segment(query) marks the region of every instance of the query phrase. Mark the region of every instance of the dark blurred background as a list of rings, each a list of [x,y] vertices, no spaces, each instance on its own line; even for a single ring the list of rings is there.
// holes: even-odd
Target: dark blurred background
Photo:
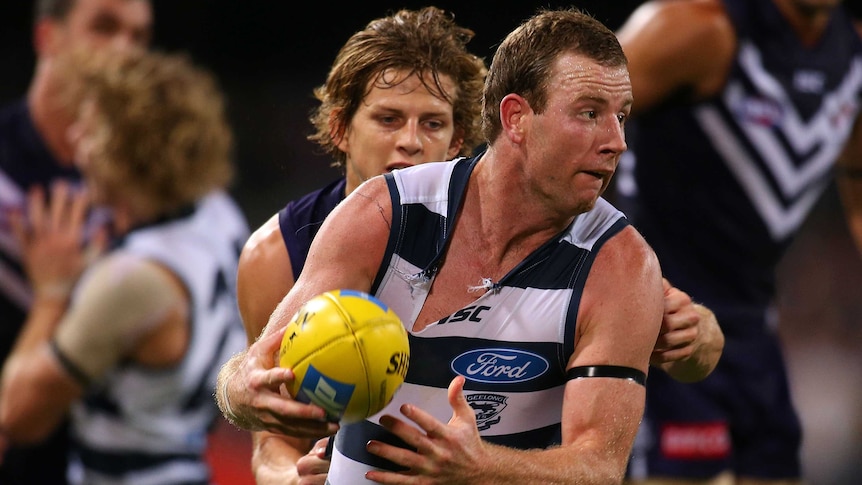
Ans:
[[[312,130],[307,116],[315,104],[311,90],[324,81],[330,64],[341,46],[352,33],[362,28],[371,20],[403,8],[420,8],[430,3],[407,0],[402,2],[370,0],[327,6],[313,2],[262,0],[154,0],[155,22],[154,47],[162,50],[186,52],[217,75],[228,96],[230,117],[237,137],[237,162],[239,177],[234,191],[253,226],[257,226],[287,201],[316,187],[337,175],[328,158],[317,154],[314,145],[305,138]],[[0,104],[25,93],[33,69],[34,59],[31,43],[32,0],[1,0],[0,8]],[[495,45],[519,22],[533,13],[538,5],[564,7],[565,3],[465,1],[436,1],[435,6],[454,12],[456,21],[476,31],[476,35],[470,45],[472,51],[489,62]],[[584,1],[580,5],[611,26],[617,26],[640,1]]]
[[[321,185],[339,174],[306,138],[312,129],[306,117],[315,105],[311,90],[324,81],[331,61],[348,37],[373,19],[403,8],[421,8],[429,2],[369,0],[338,5],[278,0],[153,0],[155,15],[154,47],[163,51],[183,51],[215,73],[227,94],[230,118],[236,135],[238,178],[233,190],[254,229],[288,201]],[[780,307],[784,320],[781,331],[786,344],[791,379],[806,434],[804,453],[809,485],[847,485],[860,483],[862,468],[862,260],[852,247],[834,189],[826,194],[780,268],[781,284]],[[470,49],[489,63],[496,44],[521,21],[541,7],[567,7],[571,2],[440,0],[432,4],[455,13],[456,21],[477,33]],[[34,65],[31,37],[32,0],[0,0],[0,105],[25,94]],[[642,0],[584,0],[574,3],[615,29]],[[861,0],[844,0],[855,12],[862,13]]]

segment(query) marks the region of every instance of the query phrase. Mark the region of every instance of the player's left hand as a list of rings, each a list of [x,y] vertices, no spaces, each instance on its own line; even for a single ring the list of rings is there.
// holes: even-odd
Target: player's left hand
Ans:
[[[397,447],[373,440],[367,444],[367,451],[409,469],[403,472],[370,471],[366,473],[366,479],[385,484],[409,484],[413,483],[432,484],[472,483],[479,481],[479,463],[487,463],[487,449],[478,432],[474,411],[463,396],[464,377],[458,376],[449,384],[448,395],[449,403],[453,410],[453,415],[447,424],[442,423],[426,412],[411,404],[403,404],[400,409],[404,417],[416,423],[420,430],[395,416],[385,415],[380,418],[380,424],[403,440],[416,451]]]
[[[327,447],[330,437],[325,437],[316,442],[308,453],[299,459],[296,464],[296,470],[300,481],[300,485],[325,485],[330,465],[330,461],[326,454]]]

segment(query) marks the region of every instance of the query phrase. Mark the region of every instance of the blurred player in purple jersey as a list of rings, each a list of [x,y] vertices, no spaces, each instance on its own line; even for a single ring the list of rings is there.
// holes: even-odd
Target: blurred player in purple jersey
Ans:
[[[665,277],[715,312],[727,339],[724,352],[716,370],[702,382],[683,386],[659,372],[650,376],[645,415],[629,467],[629,477],[639,482],[709,483],[717,477],[726,477],[729,483],[799,483],[801,427],[791,399],[775,321],[776,264],[833,176],[837,176],[850,227],[858,246],[862,249],[862,141],[857,121],[862,91],[862,40],[839,0],[699,0],[647,2],[636,10],[617,33],[629,60],[634,99],[628,154],[623,156],[616,181],[617,203],[659,255]]]
[[[10,211],[22,211],[29,190],[38,186],[49,192],[51,184],[58,180],[79,181],[79,175],[72,163],[72,148],[66,132],[71,121],[62,111],[57,98],[58,89],[62,84],[55,67],[57,57],[74,49],[121,49],[146,47],[150,40],[153,19],[149,0],[38,0],[34,2],[33,44],[37,57],[35,71],[26,96],[0,109],[0,362],[5,360],[23,324],[33,299],[32,289],[21,264],[21,250],[12,236],[7,216]],[[67,442],[65,429],[60,426],[52,438],[39,445],[10,448],[0,464],[0,484],[64,484]]]

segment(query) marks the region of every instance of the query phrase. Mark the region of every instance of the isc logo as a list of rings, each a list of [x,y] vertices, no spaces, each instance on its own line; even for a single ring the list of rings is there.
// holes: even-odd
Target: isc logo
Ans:
[[[491,308],[487,306],[477,305],[479,306],[468,306],[438,321],[437,324],[440,325],[447,323],[452,323],[464,321],[481,322],[481,313]]]

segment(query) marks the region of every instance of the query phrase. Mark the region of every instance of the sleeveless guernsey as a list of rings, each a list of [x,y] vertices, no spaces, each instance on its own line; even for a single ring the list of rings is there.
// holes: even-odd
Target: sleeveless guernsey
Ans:
[[[594,209],[578,216],[568,228],[529,256],[498,282],[485,281],[488,291],[467,306],[415,333],[412,329],[445,254],[453,217],[458,213],[467,182],[478,158],[447,162],[430,163],[386,174],[393,206],[393,221],[387,250],[372,292],[398,314],[409,332],[412,362],[403,385],[382,413],[398,414],[397,408],[406,401],[417,405],[445,423],[451,416],[446,387],[459,374],[466,378],[465,397],[475,411],[480,434],[488,441],[516,448],[540,448],[559,443],[563,391],[566,381],[566,365],[574,349],[574,334],[580,296],[596,255],[606,241],[628,225],[624,216],[601,198]],[[328,482],[334,485],[365,483],[364,472],[372,467],[392,469],[394,465],[364,451],[366,442],[371,438],[393,443],[399,442],[371,418],[362,422],[345,426],[337,433]]]

